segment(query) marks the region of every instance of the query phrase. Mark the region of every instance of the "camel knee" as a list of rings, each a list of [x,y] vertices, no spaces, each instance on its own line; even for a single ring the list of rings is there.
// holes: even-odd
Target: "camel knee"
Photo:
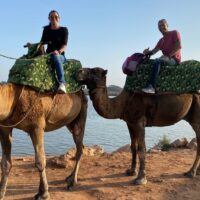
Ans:
[[[81,158],[81,157],[83,153],[83,147],[84,149],[83,145],[80,145],[80,147],[77,147],[76,156],[75,155],[77,161],[78,160]]]
[[[46,165],[45,162],[35,162],[35,167],[39,170],[37,171],[41,172],[45,169]]]
[[[1,162],[1,167],[3,175],[4,174],[9,174],[10,171],[12,167],[12,163],[13,162],[9,161],[3,159]]]

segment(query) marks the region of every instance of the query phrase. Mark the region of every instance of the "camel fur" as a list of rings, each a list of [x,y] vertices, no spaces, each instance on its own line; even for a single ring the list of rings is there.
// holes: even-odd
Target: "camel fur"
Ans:
[[[77,79],[89,88],[89,94],[94,107],[98,114],[107,119],[115,119],[120,118],[126,122],[129,132],[131,140],[132,161],[131,168],[126,171],[128,175],[136,175],[136,158],[139,157],[139,171],[137,177],[134,181],[135,184],[146,184],[147,182],[145,167],[146,163],[145,127],[152,126],[166,126],[174,124],[181,120],[186,120],[192,127],[196,134],[197,142],[197,154],[193,165],[189,171],[184,174],[189,177],[194,177],[198,174],[200,174],[200,169],[199,165],[200,159],[200,95],[187,93],[183,94],[157,94],[153,95],[149,94],[134,92],[129,92],[123,89],[119,95],[113,98],[108,97],[106,85],[106,78],[107,70],[98,67],[96,68],[84,68],[80,70],[77,75]]]
[[[9,83],[0,85],[0,139],[2,147],[2,156],[1,167],[2,173],[0,185],[0,200],[4,199],[9,174],[12,165],[11,158],[12,132],[13,128],[21,129],[30,135],[35,151],[35,164],[38,169],[40,177],[39,189],[35,197],[36,200],[43,199],[49,199],[48,185],[45,170],[46,162],[44,148],[44,132],[52,131],[59,128],[66,126],[72,134],[77,149],[75,166],[70,176],[66,178],[67,182],[68,188],[72,188],[77,182],[77,177],[82,153],[84,132],[87,112],[87,99],[82,90],[78,92],[70,94],[41,94],[28,87],[15,85],[15,84]]]

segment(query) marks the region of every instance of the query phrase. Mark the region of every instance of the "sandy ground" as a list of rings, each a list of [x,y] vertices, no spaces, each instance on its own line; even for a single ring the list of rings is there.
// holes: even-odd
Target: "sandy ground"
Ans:
[[[125,175],[125,171],[129,166],[131,159],[130,153],[119,153],[109,154],[105,153],[97,156],[83,156],[80,168],[78,182],[73,191],[66,191],[65,177],[70,174],[72,167],[62,168],[57,167],[50,162],[51,157],[47,157],[47,175],[51,199],[56,200],[106,200],[200,200],[200,176],[190,179],[183,176],[183,172],[187,171],[191,167],[196,151],[186,149],[172,150],[168,152],[150,153],[147,154],[147,175],[148,181],[147,185],[141,186],[137,186],[133,185],[133,177],[129,177]],[[13,167],[9,178],[8,187],[5,200],[31,200],[37,191],[39,180],[37,171],[34,167],[34,157],[13,157]]]

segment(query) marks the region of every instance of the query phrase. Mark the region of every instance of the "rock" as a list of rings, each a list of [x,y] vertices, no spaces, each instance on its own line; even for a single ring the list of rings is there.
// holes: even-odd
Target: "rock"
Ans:
[[[103,147],[102,147],[98,145],[93,145],[89,147],[88,146],[84,146],[83,151],[83,155],[89,156],[100,155],[104,153],[104,151]],[[66,154],[68,157],[73,158],[75,157],[76,149],[77,148],[72,148],[68,150]]]
[[[54,167],[61,168],[67,168],[68,166],[72,166],[73,164],[73,160],[69,157],[66,155],[62,155],[60,156],[51,158],[50,160],[49,158],[48,164],[49,164]]]
[[[104,153],[104,151],[103,147],[102,147],[98,145],[94,145],[89,147],[86,146],[84,147],[83,152],[84,155],[91,156],[100,155]]]
[[[112,152],[112,153],[116,153],[127,152],[131,152],[130,144],[126,144],[128,145],[125,145]]]
[[[175,148],[178,148],[187,147],[188,141],[186,138],[181,138],[183,139],[178,139],[171,143],[171,146]]]
[[[76,148],[70,148],[65,155],[58,156],[53,158],[49,160],[49,164],[52,166],[60,168],[67,168],[69,166],[73,166],[75,158],[76,150]],[[90,156],[100,155],[104,153],[104,152],[103,148],[97,145],[94,145],[90,147],[85,146],[83,149],[83,155]]]
[[[197,145],[196,138],[194,138],[188,143],[187,147],[190,149],[196,150],[197,149]]]
[[[158,153],[162,151],[160,149],[156,149],[152,148],[148,150],[148,153]]]
[[[157,150],[161,150],[160,146],[157,144],[153,146],[152,149]]]
[[[159,145],[157,144],[156,144],[146,152],[151,153],[156,153],[161,152],[161,149]]]

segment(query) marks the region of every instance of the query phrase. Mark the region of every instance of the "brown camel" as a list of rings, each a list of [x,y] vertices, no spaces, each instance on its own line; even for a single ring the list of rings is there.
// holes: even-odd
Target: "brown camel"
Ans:
[[[69,177],[66,177],[68,188],[72,188],[77,182],[77,176],[79,168],[80,160],[82,154],[83,140],[86,119],[87,111],[87,99],[82,90],[78,92],[70,94],[41,94],[30,88],[9,83],[0,85],[0,137],[2,148],[2,158],[1,165],[2,173],[0,185],[0,200],[4,198],[9,174],[12,165],[11,160],[12,129],[15,128],[20,129],[26,132],[30,135],[35,151],[35,164],[38,169],[40,177],[40,181],[38,193],[34,196],[36,200],[45,199],[49,199],[48,185],[45,170],[46,162],[44,148],[44,131],[51,131],[66,126],[72,134],[77,149],[76,156],[76,161],[74,169]]]
[[[126,122],[130,134],[131,142],[132,159],[131,168],[126,171],[128,175],[136,175],[136,157],[139,156],[139,171],[137,177],[134,181],[135,184],[146,184],[147,182],[145,168],[146,147],[145,146],[145,127],[152,126],[166,126],[171,125],[183,119],[187,121],[192,127],[196,134],[197,142],[197,154],[193,165],[189,171],[185,173],[186,176],[193,177],[200,172],[199,162],[200,154],[200,96],[197,94],[160,94],[150,95],[142,93],[130,92],[123,90],[116,98],[108,98],[106,84],[106,78],[107,70],[100,68],[82,68],[77,75],[77,79],[88,87],[90,97],[93,103],[93,105],[98,114],[105,118],[112,119],[120,118]]]

